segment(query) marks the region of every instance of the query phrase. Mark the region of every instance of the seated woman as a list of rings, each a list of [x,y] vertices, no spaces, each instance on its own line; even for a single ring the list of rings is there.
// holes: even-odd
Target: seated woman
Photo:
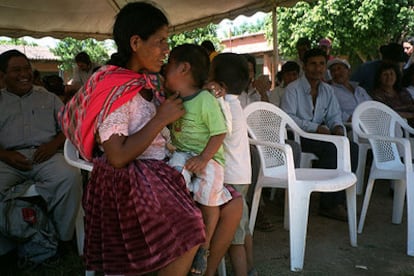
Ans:
[[[392,108],[403,117],[407,119],[409,124],[412,126],[414,125],[414,101],[409,92],[401,87],[401,74],[399,69],[396,65],[389,63],[382,62],[375,75],[375,84],[374,88],[372,92],[372,98],[385,104]]]

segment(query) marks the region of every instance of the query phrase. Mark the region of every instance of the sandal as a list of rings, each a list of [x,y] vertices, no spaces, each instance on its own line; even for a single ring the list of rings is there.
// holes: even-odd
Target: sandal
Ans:
[[[204,248],[200,247],[197,252],[194,258],[190,272],[192,276],[204,275],[206,271],[207,267],[207,259],[209,255],[209,250]]]
[[[265,217],[265,214],[259,210],[259,211],[257,215],[257,219],[255,227],[258,230],[262,232],[271,232],[276,230],[276,228],[274,224],[269,221],[267,217]]]

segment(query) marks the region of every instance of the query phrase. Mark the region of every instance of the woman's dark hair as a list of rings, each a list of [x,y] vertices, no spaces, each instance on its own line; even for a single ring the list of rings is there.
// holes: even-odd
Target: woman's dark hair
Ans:
[[[30,65],[30,61],[28,60],[27,56],[20,52],[20,51],[14,49],[2,53],[0,56],[0,71],[3,71],[1,72],[6,73],[8,66],[9,60],[14,57],[24,57],[28,62]]]
[[[325,58],[325,61],[327,61],[327,56],[325,51],[319,48],[314,48],[305,52],[303,59],[304,64],[306,64],[309,58],[314,57],[321,56]]]
[[[396,75],[396,80],[394,85],[393,87],[398,93],[401,89],[401,73],[399,68],[398,65],[390,62],[381,62],[381,63],[377,70],[375,74],[374,83],[374,88],[380,88],[381,86],[381,75],[384,71],[389,70],[394,70],[394,71]]]
[[[240,95],[242,91],[246,88],[249,82],[249,72],[247,60],[243,56],[233,53],[223,53],[218,55],[213,59],[212,63],[211,72],[212,80],[220,84],[224,84],[227,88],[228,94],[233,94]]]
[[[414,46],[414,37],[409,37],[405,38],[403,42],[406,42]]]
[[[198,88],[202,88],[206,82],[209,72],[210,62],[209,57],[206,51],[203,47],[193,44],[183,44],[176,47],[171,50],[170,54],[169,59],[178,63],[183,62],[188,62],[191,66],[191,72],[195,83]]]
[[[169,23],[167,18],[161,10],[151,4],[143,2],[132,2],[124,6],[119,12],[116,17],[113,29],[113,38],[117,46],[117,53],[113,54],[108,64],[125,67],[132,54],[132,50],[130,46],[130,38],[135,35],[138,35],[142,40],[146,40],[163,26],[168,26]]]
[[[254,56],[250,54],[243,54],[243,56],[247,61],[247,62],[252,64],[253,65],[253,69],[255,77],[256,77],[256,60]]]
[[[411,85],[414,85],[414,64],[411,64],[408,68],[403,71],[402,82],[402,87],[407,87]]]

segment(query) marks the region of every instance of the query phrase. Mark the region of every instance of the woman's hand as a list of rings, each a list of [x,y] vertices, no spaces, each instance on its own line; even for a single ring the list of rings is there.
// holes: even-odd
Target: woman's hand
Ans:
[[[210,81],[203,87],[208,90],[217,98],[225,96],[226,92],[226,91],[225,87],[224,87],[218,83],[214,81]]]
[[[155,117],[162,121],[165,125],[167,125],[175,121],[185,114],[185,110],[183,105],[178,93],[175,93],[175,94],[171,96],[166,100],[162,103],[158,109]]]

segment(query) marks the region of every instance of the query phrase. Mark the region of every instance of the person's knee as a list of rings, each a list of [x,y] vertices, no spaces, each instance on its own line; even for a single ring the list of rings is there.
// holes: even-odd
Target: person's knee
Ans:
[[[241,219],[243,210],[243,202],[242,197],[236,197],[238,198],[234,198],[229,202],[228,202],[226,207],[222,209],[221,216],[226,218],[230,217],[238,221]]]

